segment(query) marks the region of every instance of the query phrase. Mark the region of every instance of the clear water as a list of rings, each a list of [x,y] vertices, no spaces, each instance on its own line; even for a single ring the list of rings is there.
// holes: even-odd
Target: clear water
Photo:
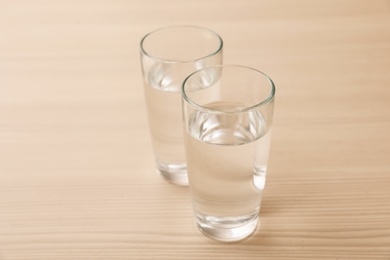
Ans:
[[[183,141],[181,102],[180,86],[171,79],[175,75],[170,74],[170,70],[157,66],[150,71],[148,82],[144,82],[144,89],[146,100],[150,130],[154,152],[158,170],[163,177],[170,182],[180,185],[188,185],[188,181],[185,158],[185,153]]]
[[[219,240],[229,241],[240,240],[253,232],[256,227],[261,201],[262,193],[264,187],[271,133],[267,128],[261,114],[257,111],[239,114],[221,115],[212,115],[197,111],[191,116],[185,138],[187,145],[187,161],[194,207],[200,229],[209,236]],[[208,107],[224,111],[239,110],[241,106],[221,103],[208,104]]]

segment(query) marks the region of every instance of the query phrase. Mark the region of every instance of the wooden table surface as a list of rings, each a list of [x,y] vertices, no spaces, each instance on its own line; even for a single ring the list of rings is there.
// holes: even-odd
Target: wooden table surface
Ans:
[[[390,259],[390,0],[267,1],[247,0],[140,1],[110,0],[0,0],[0,260],[114,259]],[[260,226],[250,238],[239,243],[225,244],[208,239],[198,232],[194,224],[188,189],[167,184],[155,173],[144,100],[139,58],[139,41],[144,34],[155,28],[175,24],[191,24],[210,27],[224,38],[224,63],[246,65],[264,71],[275,81],[277,89],[273,136],[268,178],[262,204]]]

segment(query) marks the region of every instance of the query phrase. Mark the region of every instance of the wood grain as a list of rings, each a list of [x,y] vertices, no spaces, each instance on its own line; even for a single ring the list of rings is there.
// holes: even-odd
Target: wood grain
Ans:
[[[0,4],[0,260],[65,259],[390,259],[390,2],[385,0],[275,1],[238,0],[228,1],[209,1],[147,0],[139,1],[109,0],[53,1],[2,0]],[[180,188],[167,184],[155,174],[148,130],[139,61],[139,39],[154,28],[173,24],[193,24],[206,26],[218,32],[224,39],[224,63],[246,65],[262,70],[274,79],[277,87],[276,106],[269,173],[261,211],[261,224],[253,236],[239,243],[227,244],[216,242],[202,236],[196,229],[193,221],[188,188]]]

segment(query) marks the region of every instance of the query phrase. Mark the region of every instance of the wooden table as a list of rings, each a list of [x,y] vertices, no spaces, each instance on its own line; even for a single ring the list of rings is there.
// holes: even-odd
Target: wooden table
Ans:
[[[275,1],[239,0],[152,1],[98,0],[59,1],[0,0],[0,260],[120,259],[390,259],[390,0]],[[249,239],[235,244],[223,244],[204,237],[195,229],[188,189],[169,185],[155,174],[144,101],[139,60],[139,39],[154,28],[173,24],[194,24],[208,27],[218,32],[224,39],[224,63],[247,65],[264,71],[274,79],[277,89],[273,139],[268,178],[261,211],[261,225]]]

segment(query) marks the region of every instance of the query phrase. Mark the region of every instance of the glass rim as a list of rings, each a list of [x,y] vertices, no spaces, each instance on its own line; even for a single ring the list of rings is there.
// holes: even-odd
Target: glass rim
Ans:
[[[205,59],[213,56],[217,54],[222,51],[223,45],[223,40],[219,34],[212,30],[208,28],[200,26],[194,25],[171,25],[169,26],[161,27],[154,30],[150,32],[143,36],[140,42],[140,49],[142,54],[152,59],[167,63],[190,63]],[[201,57],[189,60],[174,60],[164,59],[154,55],[148,52],[144,47],[144,43],[146,39],[154,33],[168,29],[173,29],[175,28],[193,28],[202,30],[207,31],[216,37],[219,41],[219,45],[217,49],[209,54],[205,55]]]
[[[247,66],[237,65],[216,65],[208,67],[196,71],[187,76],[182,85],[181,89],[182,99],[189,104],[199,111],[206,112],[212,114],[235,114],[246,113],[254,110],[262,106],[269,104],[274,98],[276,90],[275,85],[271,78],[264,73],[256,69]],[[205,107],[195,102],[191,99],[188,96],[185,89],[186,84],[189,79],[196,74],[209,69],[218,68],[229,68],[239,68],[254,72],[258,74],[267,80],[269,84],[270,90],[269,94],[266,98],[259,102],[254,105],[248,106],[232,111],[222,111],[217,109],[213,109]]]

